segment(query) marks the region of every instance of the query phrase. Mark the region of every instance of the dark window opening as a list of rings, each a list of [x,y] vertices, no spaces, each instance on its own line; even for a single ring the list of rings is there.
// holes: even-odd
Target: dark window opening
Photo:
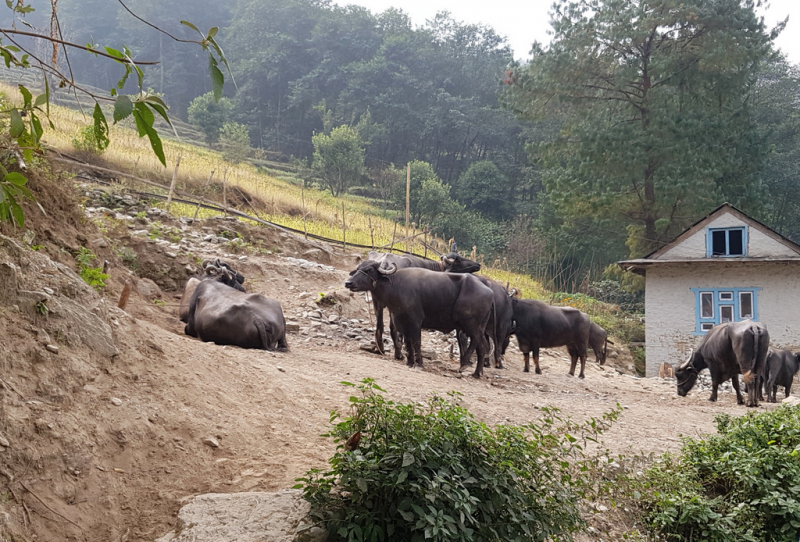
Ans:
[[[739,229],[732,230],[728,230],[728,255],[744,255],[743,244],[743,230]]]
[[[726,231],[722,230],[723,231],[712,231],[712,255],[726,255],[727,253]]]

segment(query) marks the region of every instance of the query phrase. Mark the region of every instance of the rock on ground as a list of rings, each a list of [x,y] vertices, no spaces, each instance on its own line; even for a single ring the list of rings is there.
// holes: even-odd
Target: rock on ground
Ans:
[[[178,512],[178,525],[175,531],[160,538],[155,542],[323,542],[326,537],[325,532],[317,528],[309,529],[298,535],[296,530],[305,524],[304,520],[310,508],[310,504],[302,498],[302,492],[298,490],[282,490],[274,493],[256,492],[225,494],[209,494],[196,496]]]

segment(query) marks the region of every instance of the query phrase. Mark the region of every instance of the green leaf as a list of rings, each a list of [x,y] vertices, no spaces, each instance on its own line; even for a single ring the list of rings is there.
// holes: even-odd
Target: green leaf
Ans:
[[[44,93],[37,96],[35,101],[34,103],[34,107],[38,107],[48,102],[48,93]]]
[[[213,27],[211,28],[210,28],[206,37],[206,39],[211,39],[215,37],[218,32],[219,28],[217,27]]]
[[[408,471],[406,470],[401,470],[397,478],[396,483],[400,484],[406,480],[408,476]]]
[[[39,117],[32,112],[30,114],[31,120],[31,124],[33,133],[38,145],[38,143],[43,135],[43,129]]]
[[[105,150],[110,143],[108,136],[109,128],[105,116],[98,102],[96,103],[94,109],[93,115],[94,123],[94,132],[98,147],[101,150]]]
[[[409,452],[405,452],[403,456],[403,461],[401,466],[406,467],[414,463],[415,462],[415,458],[413,454]]]
[[[193,24],[185,20],[181,20],[180,23],[181,24],[190,28],[202,34],[197,27]]]
[[[17,186],[23,186],[27,183],[27,179],[20,173],[16,172],[12,172],[5,175],[4,180],[13,184]]]
[[[366,493],[368,488],[366,482],[363,478],[359,478],[356,480],[356,484],[359,489],[360,490],[364,493]]]
[[[11,124],[9,134],[12,138],[17,138],[21,136],[25,131],[25,126],[20,113],[18,109],[12,109],[10,112]]]
[[[6,187],[2,186],[0,186],[0,205],[6,205]]]
[[[24,103],[24,109],[31,109],[32,99],[32,95],[30,91],[26,87],[21,84],[18,84],[19,90],[23,97]]]
[[[24,213],[22,209],[16,201],[10,200],[9,202],[10,206],[10,210],[13,217],[18,227],[23,228],[24,226]]]
[[[119,95],[115,101],[115,106],[113,116],[115,124],[131,115],[134,106],[129,96],[125,95]]]
[[[152,113],[147,106],[141,103],[137,103],[133,112],[134,117],[140,137],[147,135],[150,141],[151,147],[161,163],[166,167],[166,161],[161,140],[157,132],[152,126],[154,118]]]
[[[217,66],[217,62],[211,54],[209,54],[209,69],[212,85],[212,89],[216,102],[221,98],[224,84],[224,76]]]

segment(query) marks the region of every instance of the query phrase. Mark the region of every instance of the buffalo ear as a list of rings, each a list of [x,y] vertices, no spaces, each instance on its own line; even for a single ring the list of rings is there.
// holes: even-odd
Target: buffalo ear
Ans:
[[[349,272],[349,276],[354,276],[357,271],[358,270],[351,270],[353,271]]]

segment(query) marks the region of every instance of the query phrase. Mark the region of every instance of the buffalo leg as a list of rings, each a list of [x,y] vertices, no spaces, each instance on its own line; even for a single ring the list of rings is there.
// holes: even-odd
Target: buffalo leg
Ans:
[[[397,360],[403,360],[402,347],[402,335],[398,333],[393,320],[392,320],[390,316],[390,335],[393,343],[394,351],[394,358]]]
[[[462,358],[464,354],[468,348],[469,344],[469,339],[467,335],[462,331],[456,331],[456,337],[459,350],[459,358],[461,367],[464,367],[466,365],[471,365],[472,361],[468,358],[465,363]]]
[[[587,356],[585,352],[584,355],[580,356],[581,366],[581,368],[579,376],[580,380],[585,378],[584,372],[586,363]]]
[[[717,401],[719,382],[713,379],[712,380],[712,392],[709,398],[709,402],[715,402]],[[740,396],[738,389],[738,383],[735,383],[734,386],[737,391],[737,396]],[[733,378],[732,381],[733,383]]]
[[[575,371],[577,363],[578,357],[577,353],[573,352],[570,352],[571,362],[570,369],[568,373],[570,376],[574,376]],[[583,368],[581,371],[581,378],[583,375]]]
[[[539,365],[539,359],[540,355],[539,348],[537,348],[531,353],[533,354],[533,358],[535,369],[535,374],[542,374],[542,372]]]
[[[469,342],[468,346],[465,351],[461,352],[460,362],[460,366],[464,367],[469,364],[473,353],[474,353],[478,346],[478,342],[483,335],[476,334],[469,337]],[[479,368],[482,370],[483,365],[483,361],[480,356],[476,365],[476,369]]]
[[[529,352],[525,352],[523,353],[524,357],[524,367],[523,371],[527,373],[528,372],[530,371],[530,364],[529,362],[530,354]]]
[[[407,354],[407,365],[410,367],[423,367],[423,362],[421,354],[421,328],[413,328],[405,334],[405,339]]]
[[[478,334],[472,342],[477,342],[476,346],[478,358],[479,360],[486,359],[488,362],[488,342],[484,334]],[[480,378],[482,374],[483,367],[483,363],[480,362],[476,364],[476,369],[472,376],[476,378]]]
[[[375,339],[376,349],[379,354],[384,355],[383,334],[384,327],[383,316],[383,306],[373,297],[373,305],[376,316]]]
[[[787,398],[790,396],[791,392],[791,385],[792,381],[790,380],[788,385],[784,387],[785,394],[785,398]],[[777,392],[777,386],[774,394],[773,395],[774,398]]]
[[[737,376],[732,377],[731,382],[737,396],[737,404],[744,404],[744,400],[740,390],[738,374]]]

